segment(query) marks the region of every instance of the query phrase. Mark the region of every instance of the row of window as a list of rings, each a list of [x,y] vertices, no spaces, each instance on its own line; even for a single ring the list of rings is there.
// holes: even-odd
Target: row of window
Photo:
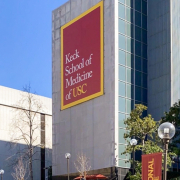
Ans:
[[[134,84],[134,82],[136,86],[140,86],[144,88],[147,88],[147,74],[141,73],[143,72],[135,71],[135,77],[134,74],[134,70],[132,69],[127,68],[123,66],[119,65],[119,75],[118,79],[122,81],[127,82],[131,84]],[[134,76],[135,78],[135,83],[134,80]]]
[[[147,101],[147,90],[136,86],[135,89],[135,101],[136,99],[135,103],[134,100],[130,99],[129,99],[122,97],[119,96],[118,98],[119,104],[119,109],[118,107],[119,112],[121,112],[125,113],[130,114],[131,112],[134,108],[134,104],[142,104],[142,100],[144,103],[144,105]]]
[[[134,2],[133,4],[133,0],[119,0],[119,2],[125,4],[125,5],[130,7],[133,8],[134,7],[136,11],[142,12],[143,14],[147,15],[147,4],[146,0],[134,0]]]
[[[131,53],[134,53],[134,44],[135,46],[135,55],[143,57],[143,58],[147,59],[147,45],[144,44],[140,42],[135,40],[135,44],[134,41],[134,39],[130,38],[129,38],[121,34],[119,34],[119,48],[123,50],[125,50]]]
[[[147,31],[138,27],[139,26],[135,26],[135,36],[134,38],[134,33],[133,28],[134,30],[134,25],[127,22],[121,19],[119,19],[119,32],[128,36],[144,43],[147,44]]]
[[[132,68],[134,68],[139,71],[141,71],[145,73],[147,73],[147,60],[137,56],[136,55],[134,60],[134,55],[126,52],[122,50],[119,50],[119,64]],[[134,63],[135,60],[135,65]]]
[[[136,11],[134,12],[136,13],[133,13],[133,9],[127,7],[122,4],[119,3],[119,9],[118,13],[119,17],[120,18],[124,19],[136,25],[137,26],[142,27],[142,28],[147,30],[147,16],[143,14]],[[134,19],[133,17],[134,15],[135,17]],[[135,18],[135,22],[134,21]]]
[[[135,97],[136,102],[137,101],[147,102],[147,89],[142,88],[137,86],[135,86],[135,96],[134,94],[134,85],[133,85],[119,81],[119,90],[118,95],[124,97],[131,98],[129,99],[134,99],[134,95]],[[128,110],[128,112],[126,111],[128,114],[129,112]]]

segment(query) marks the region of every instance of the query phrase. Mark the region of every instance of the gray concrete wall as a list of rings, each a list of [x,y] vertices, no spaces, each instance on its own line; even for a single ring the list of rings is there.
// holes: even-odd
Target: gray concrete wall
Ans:
[[[155,120],[159,120],[164,114],[164,112],[168,110],[171,105],[171,45],[170,40],[171,42],[170,31],[170,0],[149,0],[148,3],[148,113],[152,114]]]
[[[172,93],[171,97],[172,97],[171,101],[171,105],[172,105],[180,99],[180,1],[178,0],[175,0],[171,1],[171,24],[172,36],[171,34],[172,42],[171,48],[172,50],[172,56],[171,54],[172,62]]]
[[[114,130],[115,102],[115,70],[114,53],[115,49],[114,36],[114,1],[104,0],[104,95],[67,109],[60,111],[60,69],[60,27],[87,10],[94,5],[101,1],[99,0],[72,0],[53,11],[52,16],[52,55],[53,99],[53,176],[67,174],[65,154],[67,152],[71,153],[70,166],[70,173],[76,172],[74,165],[76,159],[76,155],[81,152],[85,153],[90,160],[90,163],[93,169],[99,169],[114,166],[115,162],[114,155],[114,150],[115,142],[114,144],[115,134]]]

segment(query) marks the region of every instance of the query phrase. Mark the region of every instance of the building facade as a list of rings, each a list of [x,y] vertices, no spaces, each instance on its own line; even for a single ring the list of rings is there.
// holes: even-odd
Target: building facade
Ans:
[[[33,139],[34,142],[32,144],[37,147],[33,149],[33,153],[37,153],[33,157],[33,171],[34,179],[44,180],[47,175],[44,168],[48,167],[52,165],[52,139],[51,141],[52,133],[52,99],[32,94],[29,94],[31,98],[32,102],[39,102],[42,106],[42,108],[35,112],[35,108],[32,108],[32,112],[29,112],[27,107],[28,103],[23,103],[22,98],[24,101],[28,97],[26,92],[21,91],[1,86],[0,87],[0,135],[1,133],[0,140],[0,169],[3,169],[5,172],[3,176],[4,179],[13,180],[12,174],[15,170],[13,168],[18,157],[18,154],[21,154],[24,159],[23,155],[27,148],[27,143],[20,133],[16,127],[19,127],[23,132],[24,136],[28,136],[29,130],[29,126],[23,126],[23,121],[26,122],[26,117],[22,116],[22,112],[28,112],[33,115],[35,115],[34,119],[33,117],[34,122],[32,123],[34,132]],[[27,168],[27,175],[29,171]],[[20,139],[17,142],[16,139]]]
[[[148,106],[148,112],[157,122],[171,106],[180,99],[179,62],[179,14],[180,4],[178,0],[149,0],[116,0],[112,1],[106,0],[93,0],[87,1],[71,0],[60,7],[53,11],[52,27],[53,61],[53,124],[54,128],[53,135],[53,175],[54,179],[67,175],[66,162],[64,155],[67,151],[72,154],[70,169],[71,176],[76,172],[73,163],[78,152],[84,152],[91,160],[92,169],[110,176],[114,173],[114,167],[118,168],[118,176],[120,180],[124,178],[131,165],[126,162],[130,157],[121,153],[126,149],[127,141],[122,137],[126,131],[124,121],[129,115],[135,105],[140,103]],[[65,92],[62,88],[63,79],[61,78],[63,73],[62,63],[63,59],[64,45],[62,29],[69,27],[69,22],[76,23],[77,17],[101,2],[103,2],[103,79],[103,95],[69,107],[65,109],[61,109],[62,91]],[[76,31],[73,28],[71,32]]]

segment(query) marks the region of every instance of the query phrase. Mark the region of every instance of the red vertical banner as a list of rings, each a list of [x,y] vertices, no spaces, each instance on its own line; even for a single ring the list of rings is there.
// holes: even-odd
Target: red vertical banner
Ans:
[[[161,180],[162,176],[162,153],[152,153],[154,154],[150,154],[142,155],[142,180]]]

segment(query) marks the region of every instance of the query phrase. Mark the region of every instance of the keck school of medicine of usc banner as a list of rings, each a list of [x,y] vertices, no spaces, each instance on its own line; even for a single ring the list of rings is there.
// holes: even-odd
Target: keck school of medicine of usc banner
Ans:
[[[99,96],[103,94],[103,1],[100,2],[79,16],[68,23],[61,27],[61,110],[71,107],[75,105]]]
[[[154,153],[152,154],[142,155],[142,180],[161,180],[162,172],[162,153]]]

